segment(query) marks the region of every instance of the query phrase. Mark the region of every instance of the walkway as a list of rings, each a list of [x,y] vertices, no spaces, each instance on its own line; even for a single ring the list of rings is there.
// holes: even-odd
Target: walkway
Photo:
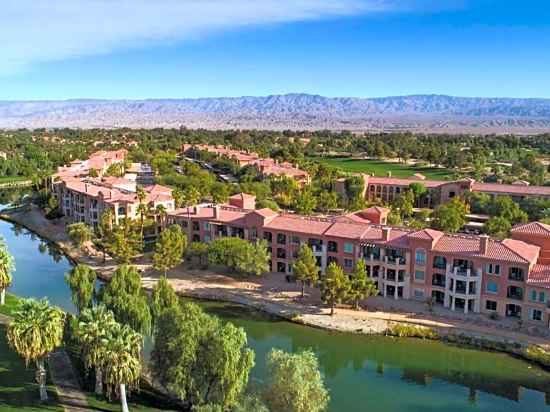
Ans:
[[[90,410],[85,394],[81,390],[80,384],[71,362],[67,354],[64,349],[59,348],[48,356],[48,362],[49,370],[52,382],[56,386],[59,402],[59,406],[63,407],[65,412],[77,412]],[[7,325],[12,319],[8,316],[0,314],[0,323]]]

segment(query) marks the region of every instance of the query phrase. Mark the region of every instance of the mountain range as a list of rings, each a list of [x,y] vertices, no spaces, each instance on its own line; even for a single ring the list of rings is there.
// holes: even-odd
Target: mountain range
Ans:
[[[330,97],[297,93],[260,97],[234,97],[183,99],[108,100],[90,99],[27,101],[0,101],[0,128],[72,127],[89,128],[145,127],[180,127],[218,129],[238,128],[242,129],[307,130],[324,129],[362,131],[399,131],[404,130],[428,132],[467,133],[534,133],[550,131],[550,99],[459,97],[440,95],[415,95],[374,98]]]

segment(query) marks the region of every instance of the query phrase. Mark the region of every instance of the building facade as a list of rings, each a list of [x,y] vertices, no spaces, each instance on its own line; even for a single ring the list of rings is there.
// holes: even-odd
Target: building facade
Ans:
[[[107,176],[103,176],[108,167],[115,163],[125,162],[126,150],[107,152],[103,151],[92,154],[88,160],[72,162],[70,166],[59,168],[58,172],[52,176],[51,181],[52,192],[58,200],[60,212],[72,222],[83,222],[95,228],[99,223],[101,215],[108,209],[112,211],[115,223],[124,218],[135,219],[139,217],[138,205],[145,203],[152,212],[160,205],[168,212],[175,210],[175,205],[171,189],[160,185],[150,184],[141,186],[145,195],[144,199],[138,199],[138,185],[135,179]],[[92,169],[96,172],[91,173]]]
[[[322,273],[331,262],[336,262],[347,272],[353,271],[358,260],[365,260],[369,277],[376,281],[381,294],[390,299],[411,299],[441,305],[457,312],[493,314],[502,318],[517,319],[540,327],[549,328],[550,266],[550,226],[535,222],[513,228],[511,239],[499,240],[485,236],[455,235],[429,229],[417,230],[385,226],[388,209],[377,207],[333,218],[318,218],[279,213],[266,209],[255,210],[251,196],[245,195],[247,203],[240,202],[237,194],[225,205],[199,205],[189,208],[176,210],[168,214],[169,223],[179,224],[186,230],[191,241],[208,242],[219,237],[232,236],[252,241],[266,239],[271,255],[271,270],[283,274],[291,274],[294,261],[302,244],[311,246]]]
[[[388,203],[394,200],[413,183],[421,183],[426,187],[427,193],[422,197],[420,207],[433,208],[458,196],[463,196],[468,192],[484,193],[492,197],[501,196],[508,196],[517,202],[527,198],[550,198],[550,187],[544,186],[530,186],[527,182],[519,181],[514,184],[486,183],[477,182],[472,179],[466,179],[454,181],[447,181],[427,180],[420,175],[415,178],[406,178],[380,177],[363,175],[365,183],[365,198],[370,201],[381,200]]]

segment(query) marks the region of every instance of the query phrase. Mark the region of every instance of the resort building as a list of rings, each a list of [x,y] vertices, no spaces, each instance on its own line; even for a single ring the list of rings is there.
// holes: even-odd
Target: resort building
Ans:
[[[411,183],[422,183],[427,189],[427,194],[422,197],[420,207],[432,208],[447,202],[455,196],[461,196],[468,192],[475,192],[488,194],[492,197],[505,195],[511,197],[514,201],[518,202],[526,198],[550,198],[550,187],[546,186],[530,186],[528,182],[522,181],[515,182],[514,184],[484,183],[477,182],[472,179],[466,179],[454,181],[447,181],[429,180],[425,179],[423,175],[418,175],[414,178],[406,178],[380,177],[364,175],[365,185],[365,198],[370,201],[381,200],[385,202],[390,202],[399,196],[403,191],[407,190]]]
[[[231,236],[249,240],[266,239],[272,257],[271,270],[283,274],[291,274],[293,262],[297,258],[300,245],[306,244],[311,247],[322,273],[331,262],[336,262],[348,272],[353,270],[358,260],[365,259],[369,276],[375,280],[382,295],[390,299],[410,299],[426,302],[429,298],[432,303],[466,314],[472,312],[498,315],[502,318],[517,319],[549,329],[550,265],[550,226],[536,222],[514,227],[511,239],[499,240],[483,236],[449,234],[429,229],[417,230],[385,226],[389,209],[375,207],[338,217],[320,218],[275,212],[269,209],[255,210],[254,196],[240,194],[230,198],[228,204],[220,205],[204,204],[168,212],[168,223],[178,223],[187,231],[190,241],[208,242],[219,237]]]
[[[60,212],[74,222],[84,222],[94,227],[99,224],[99,220],[103,212],[108,209],[112,210],[115,222],[122,218],[135,219],[139,217],[138,207],[141,202],[137,194],[138,182],[140,177],[139,170],[133,177],[130,171],[131,179],[119,177],[103,176],[104,173],[111,164],[124,162],[126,155],[126,150],[110,152],[95,152],[88,160],[71,162],[71,166],[59,168],[58,172],[52,176],[51,182],[52,190],[59,202]],[[161,205],[167,212],[175,210],[175,204],[170,188],[154,184],[140,185],[145,193],[145,199],[141,200],[152,210]],[[91,169],[97,171],[98,177],[90,177]],[[148,176],[146,171],[143,176]]]
[[[257,153],[240,151],[224,147],[220,147],[209,145],[198,145],[184,144],[181,152],[194,156],[197,151],[204,151],[215,154],[220,157],[223,156],[236,161],[240,167],[251,165],[255,165],[263,176],[285,176],[294,179],[300,184],[306,184],[310,182],[310,176],[306,171],[302,170],[288,162],[280,162],[274,159],[268,158],[261,158]]]

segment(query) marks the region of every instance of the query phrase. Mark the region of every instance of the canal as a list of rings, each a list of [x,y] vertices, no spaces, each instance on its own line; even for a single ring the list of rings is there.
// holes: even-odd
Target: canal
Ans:
[[[265,378],[265,356],[272,347],[293,351],[310,348],[317,353],[331,396],[330,411],[433,411],[451,412],[467,410],[478,411],[550,411],[550,374],[528,363],[504,354],[454,347],[437,342],[383,337],[370,337],[327,332],[283,321],[237,305],[200,302],[205,310],[246,329],[250,346],[256,351],[256,363],[251,376],[252,381],[261,385]],[[17,267],[11,293],[28,297],[48,297],[50,302],[69,311],[74,311],[68,288],[64,281],[64,275],[71,267],[70,262],[52,245],[27,231],[0,220],[0,233],[7,241],[10,251],[14,255]]]

